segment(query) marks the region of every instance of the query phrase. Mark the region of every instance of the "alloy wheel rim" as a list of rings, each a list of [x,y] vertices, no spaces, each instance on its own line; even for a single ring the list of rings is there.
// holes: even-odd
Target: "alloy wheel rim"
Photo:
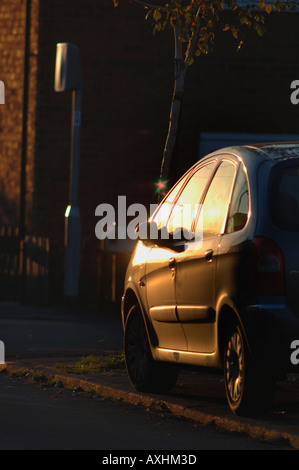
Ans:
[[[226,381],[228,392],[232,402],[237,402],[240,398],[243,392],[244,382],[244,352],[242,339],[240,334],[237,330],[232,333],[227,345],[226,358]]]

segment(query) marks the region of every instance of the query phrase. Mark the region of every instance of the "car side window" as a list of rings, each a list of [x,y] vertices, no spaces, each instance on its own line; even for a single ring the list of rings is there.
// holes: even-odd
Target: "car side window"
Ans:
[[[184,229],[184,235],[190,234],[190,240],[192,237],[192,222],[194,221],[197,214],[201,197],[215,166],[216,162],[212,161],[199,169],[194,173],[179,197],[173,209],[167,225],[168,232],[176,237],[177,233],[179,238],[182,233]]]
[[[187,180],[190,176],[190,173],[186,174],[173,188],[167,195],[164,201],[162,202],[152,220],[157,224],[158,229],[160,229],[166,225],[168,220],[175,200],[181,189],[184,185]]]
[[[275,223],[280,229],[299,232],[299,170],[298,165],[295,166],[278,169],[274,179],[272,188],[271,199],[272,206],[271,207],[272,216]]]
[[[201,229],[203,239],[205,239],[217,236],[222,233],[224,223],[226,218],[228,206],[229,203],[236,172],[236,165],[230,161],[225,160],[221,162],[214,176],[204,201],[197,227],[197,232]]]
[[[240,168],[238,174],[230,206],[227,223],[226,233],[230,233],[238,231],[242,229],[246,225],[248,217],[249,211],[249,195],[247,178],[243,168]]]

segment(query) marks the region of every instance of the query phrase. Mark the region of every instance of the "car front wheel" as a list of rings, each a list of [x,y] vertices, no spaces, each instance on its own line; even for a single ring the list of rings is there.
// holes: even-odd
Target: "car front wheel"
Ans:
[[[178,367],[174,364],[161,363],[153,360],[144,321],[142,315],[138,306],[134,305],[130,310],[125,324],[124,339],[124,349],[126,366],[129,377],[132,384],[138,391],[147,392],[167,392],[175,385],[178,373]]]

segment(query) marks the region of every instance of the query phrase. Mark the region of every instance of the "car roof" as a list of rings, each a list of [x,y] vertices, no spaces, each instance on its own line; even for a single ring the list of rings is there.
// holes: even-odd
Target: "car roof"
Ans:
[[[256,144],[252,146],[245,146],[248,148],[252,148],[257,149],[262,151],[265,157],[271,160],[283,160],[295,158],[299,158],[299,142],[276,142],[274,143],[266,143]]]
[[[261,143],[244,145],[232,146],[220,149],[211,153],[206,157],[216,156],[222,154],[232,154],[238,157],[245,158],[245,160],[250,159],[255,156],[258,161],[267,160],[275,162],[297,158],[299,158],[299,142],[270,142],[268,143]]]

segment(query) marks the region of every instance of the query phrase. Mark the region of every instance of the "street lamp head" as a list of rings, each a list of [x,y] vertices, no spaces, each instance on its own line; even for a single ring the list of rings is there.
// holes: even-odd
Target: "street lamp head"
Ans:
[[[56,46],[56,53],[55,76],[54,88],[56,92],[60,92],[76,90],[81,89],[82,83],[82,76],[79,55],[79,49],[76,45],[69,43],[58,43]]]

